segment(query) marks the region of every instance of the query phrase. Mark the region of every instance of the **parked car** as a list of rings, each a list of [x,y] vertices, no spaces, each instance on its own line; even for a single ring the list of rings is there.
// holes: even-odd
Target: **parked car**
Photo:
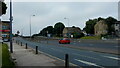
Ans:
[[[70,42],[70,39],[66,38],[61,39],[59,40],[59,44],[70,44],[71,40]]]
[[[3,42],[9,42],[11,40],[7,39],[3,39]]]

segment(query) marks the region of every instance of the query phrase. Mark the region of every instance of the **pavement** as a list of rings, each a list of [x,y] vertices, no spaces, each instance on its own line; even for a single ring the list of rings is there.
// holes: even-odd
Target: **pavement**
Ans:
[[[39,51],[39,53],[37,54],[35,54],[35,50],[29,47],[27,48],[29,49],[25,49],[25,46],[21,46],[15,43],[13,43],[13,53],[11,53],[11,56],[14,61],[16,64],[16,66],[64,66],[64,62],[57,59],[55,59],[46,55]]]

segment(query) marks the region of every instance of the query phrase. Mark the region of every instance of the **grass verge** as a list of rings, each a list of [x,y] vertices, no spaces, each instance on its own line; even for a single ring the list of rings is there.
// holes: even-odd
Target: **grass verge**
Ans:
[[[1,47],[2,45],[2,55],[1,53],[2,57],[2,67],[0,68],[13,68],[15,65],[14,64],[10,59],[10,54],[8,50],[8,45],[6,44],[0,44]]]
[[[96,40],[100,40],[102,38],[99,36],[87,36],[79,38],[82,39],[91,39]]]

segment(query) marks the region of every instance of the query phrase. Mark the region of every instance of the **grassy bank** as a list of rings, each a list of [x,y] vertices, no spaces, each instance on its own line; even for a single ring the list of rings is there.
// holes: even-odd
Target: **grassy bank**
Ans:
[[[79,38],[82,39],[91,39],[96,40],[100,40],[102,38],[99,36],[87,36]]]
[[[10,60],[10,53],[9,53],[7,44],[2,44],[4,45],[0,44],[1,47],[2,45],[2,53],[1,51],[2,55],[1,53],[2,57],[2,68],[13,68],[14,67],[14,63]]]

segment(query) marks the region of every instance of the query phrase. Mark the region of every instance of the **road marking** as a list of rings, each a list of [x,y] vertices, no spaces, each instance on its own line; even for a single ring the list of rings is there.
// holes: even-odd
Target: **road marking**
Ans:
[[[76,61],[89,65],[100,67],[105,68],[94,63],[89,62],[81,60],[75,59]]]
[[[74,44],[76,44],[75,42]]]
[[[120,60],[120,58],[116,57],[106,56],[102,56],[104,57],[116,60]]]
[[[115,46],[113,47],[118,47],[116,48],[120,47],[120,46]]]
[[[64,62],[66,61],[64,60],[63,60],[54,56],[51,55],[42,51],[38,51],[41,53],[50,57],[55,58]],[[73,65],[74,66],[79,66],[70,62],[69,64]]]
[[[93,44],[88,44],[91,46],[93,46]]]
[[[63,51],[57,49],[51,48],[51,49],[56,51],[63,52]]]
[[[76,42],[75,40],[74,42]]]
[[[79,56],[88,58],[96,60],[100,60],[100,59],[88,56],[78,54],[74,53],[72,54],[77,55]]]

